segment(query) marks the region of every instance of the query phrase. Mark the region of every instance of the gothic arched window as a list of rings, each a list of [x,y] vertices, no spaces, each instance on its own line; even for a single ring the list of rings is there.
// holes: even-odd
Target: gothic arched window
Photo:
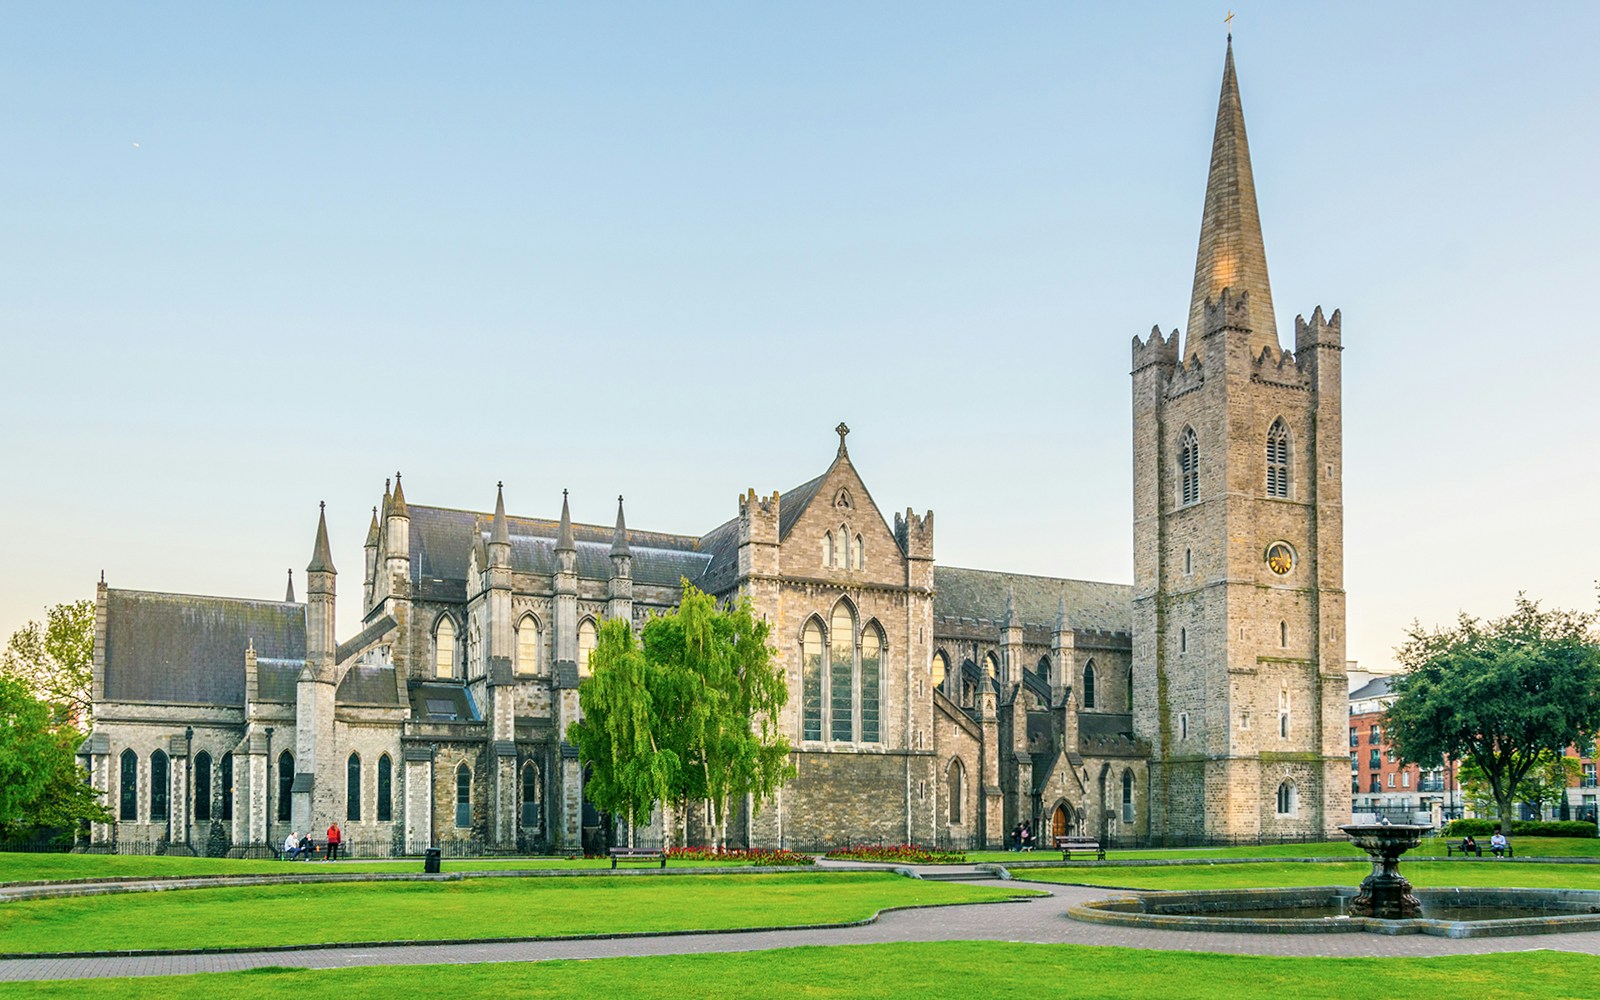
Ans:
[[[986,655],[984,662],[984,670],[985,676],[991,679],[996,679],[998,676],[998,659],[992,652]]]
[[[933,658],[931,670],[931,677],[932,685],[936,688],[942,688],[949,673],[949,661],[945,653],[941,650],[936,652]]]
[[[537,831],[539,824],[539,808],[540,804],[539,775],[535,762],[529,761],[523,765],[521,785],[522,808],[521,812],[522,826],[525,831]]]
[[[1129,712],[1133,712],[1134,700],[1134,675],[1131,666],[1127,673],[1126,681],[1127,709]]]
[[[451,678],[455,677],[456,641],[456,628],[453,620],[448,615],[440,616],[435,628],[434,643],[434,654],[435,676],[439,678]]]
[[[212,760],[208,752],[202,750],[195,756],[194,763],[193,791],[192,796],[194,817],[196,821],[209,821],[211,817]]]
[[[580,677],[587,677],[590,673],[590,658],[597,645],[597,630],[593,618],[585,618],[578,624],[577,643],[577,666]]]
[[[852,741],[855,737],[854,717],[855,699],[854,685],[856,642],[854,613],[849,604],[842,600],[834,607],[829,630],[829,688],[828,705],[831,719],[830,738],[835,741]]]
[[[223,755],[220,764],[219,774],[221,815],[222,820],[229,821],[233,820],[234,791],[233,768],[234,761],[232,751]]]
[[[1180,486],[1180,503],[1185,505],[1196,502],[1199,498],[1199,449],[1196,435],[1192,428],[1185,427],[1180,441],[1179,456]]]
[[[823,698],[822,694],[823,682],[823,634],[819,623],[813,617],[803,629],[802,650],[802,740],[821,740],[823,736]]]
[[[1123,771],[1122,782],[1122,819],[1124,823],[1132,823],[1134,819],[1134,800],[1133,796],[1134,784],[1132,769]]]
[[[834,566],[834,537],[831,531],[824,535],[822,543],[822,563],[824,568],[830,568]]]
[[[471,772],[467,764],[463,761],[456,770],[456,789],[455,826],[461,828],[467,828],[471,826]]]
[[[1278,785],[1276,810],[1279,815],[1291,815],[1296,811],[1297,799],[1295,786],[1287,780]]]
[[[361,817],[361,763],[359,754],[351,753],[347,760],[347,783],[346,794],[347,802],[346,815],[347,821],[359,821]]]
[[[1084,708],[1096,708],[1096,672],[1092,659],[1085,667],[1083,675],[1083,682],[1082,703]]]
[[[526,614],[518,620],[515,631],[514,653],[515,657],[514,668],[516,673],[524,675],[538,674],[540,645],[539,622],[532,614]]]
[[[380,756],[377,767],[377,786],[376,819],[381,822],[387,822],[392,820],[392,761],[387,753]]]
[[[289,751],[283,751],[278,758],[278,790],[277,817],[280,822],[285,822],[291,819],[291,798],[294,776],[294,757]]]
[[[1041,682],[1048,684],[1050,679],[1051,664],[1048,655],[1040,659],[1037,665],[1036,674]]]
[[[861,640],[860,665],[860,711],[861,743],[880,743],[880,699],[884,638],[877,624],[869,624],[863,632]]]
[[[132,749],[125,749],[120,757],[119,800],[119,819],[123,821],[137,821],[138,815],[137,809],[138,799],[138,756]]]
[[[962,823],[964,788],[964,766],[959,758],[952,758],[947,766],[946,781],[946,791],[948,806],[948,822],[953,825]]]
[[[858,570],[864,569],[864,545],[862,536],[857,534],[854,539],[852,554],[854,561],[854,568]]]
[[[168,756],[164,751],[157,749],[150,756],[150,822],[167,821],[169,814],[170,777]]]
[[[1270,497],[1279,497],[1286,498],[1290,496],[1290,440],[1289,429],[1281,417],[1276,419],[1269,430],[1266,441],[1266,494]]]

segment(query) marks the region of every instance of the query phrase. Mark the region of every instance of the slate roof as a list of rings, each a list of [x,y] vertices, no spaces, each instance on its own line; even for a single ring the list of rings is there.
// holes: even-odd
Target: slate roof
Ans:
[[[486,540],[492,528],[492,514],[412,504],[409,509],[412,580],[419,597],[464,601],[469,554],[479,541]],[[627,536],[632,562],[632,579],[639,583],[677,587],[683,576],[697,583],[712,559],[694,536],[628,529]],[[508,516],[506,520],[511,542],[512,571],[548,575],[555,571],[559,521]],[[573,523],[579,577],[601,580],[608,579],[612,569],[610,555],[615,527]]]
[[[244,657],[253,640],[260,667],[269,672],[288,663],[297,677],[305,658],[305,606],[294,603],[110,589],[106,591],[105,700],[235,707],[244,706]]]
[[[409,693],[413,718],[420,721],[449,722],[475,722],[481,719],[469,692],[459,684],[425,682],[411,686]]]
[[[347,671],[338,688],[335,699],[338,704],[398,707],[403,705],[398,692],[394,665],[389,663],[371,665],[356,663]]]
[[[793,526],[815,496],[828,473],[825,472],[815,478],[782,494],[779,503],[779,539],[786,537]]]
[[[1356,690],[1349,693],[1348,697],[1349,701],[1378,699],[1390,696],[1392,692],[1391,687],[1392,676],[1380,676],[1374,678]]]
[[[1004,616],[1008,588],[1013,589],[1016,612],[1021,624],[1054,629],[1062,591],[1066,593],[1070,628],[1131,632],[1133,590],[1130,585],[1056,578],[936,565],[934,569],[934,613],[937,618],[953,619],[968,618],[1001,622]]]

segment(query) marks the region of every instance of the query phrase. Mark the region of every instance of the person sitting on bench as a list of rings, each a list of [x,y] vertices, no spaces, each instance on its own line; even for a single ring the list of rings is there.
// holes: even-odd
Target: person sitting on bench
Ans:
[[[1460,850],[1464,853],[1469,853],[1481,856],[1481,850],[1476,843],[1475,839],[1469,834],[1464,837],[1460,845]]]
[[[284,841],[282,852],[284,861],[295,861],[301,852],[300,843],[300,838],[298,832],[292,832]]]
[[[1490,848],[1495,857],[1499,858],[1505,856],[1509,850],[1509,845],[1506,837],[1498,831],[1491,837]]]

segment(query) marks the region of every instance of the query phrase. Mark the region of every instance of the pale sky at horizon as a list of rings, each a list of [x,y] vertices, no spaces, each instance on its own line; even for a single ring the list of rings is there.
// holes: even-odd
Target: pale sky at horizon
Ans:
[[[301,594],[319,500],[326,500],[341,593],[340,636],[355,632],[368,511],[397,467],[412,502],[489,510],[500,479],[512,513],[553,518],[568,487],[577,520],[609,524],[621,492],[633,527],[700,534],[734,515],[740,492],[790,489],[826,467],[845,419],[855,463],[882,509],[934,509],[939,563],[1120,582],[1131,580],[1130,339],[1185,322],[1223,53],[1222,9],[1193,4],[1103,5],[388,4],[221,6],[201,4],[10,6],[0,38],[0,191],[0,640],[55,602],[91,596],[101,568],[113,586],[277,599],[291,565]],[[1595,608],[1599,562],[1593,292],[1600,284],[1600,71],[1593,56],[1600,5],[1345,4],[1236,6],[1235,50],[1281,337],[1316,306],[1343,309],[1348,656],[1383,667],[1409,624],[1505,613],[1518,591],[1560,607]]]

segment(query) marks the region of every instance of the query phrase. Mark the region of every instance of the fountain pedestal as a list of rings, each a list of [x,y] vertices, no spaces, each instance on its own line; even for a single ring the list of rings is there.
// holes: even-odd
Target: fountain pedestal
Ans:
[[[1367,916],[1385,919],[1405,919],[1420,916],[1421,904],[1412,894],[1412,885],[1398,872],[1398,860],[1403,853],[1419,844],[1422,836],[1429,828],[1416,825],[1350,824],[1339,827],[1356,845],[1366,851],[1372,859],[1372,872],[1361,884],[1357,895],[1349,902],[1349,913],[1354,916]]]

